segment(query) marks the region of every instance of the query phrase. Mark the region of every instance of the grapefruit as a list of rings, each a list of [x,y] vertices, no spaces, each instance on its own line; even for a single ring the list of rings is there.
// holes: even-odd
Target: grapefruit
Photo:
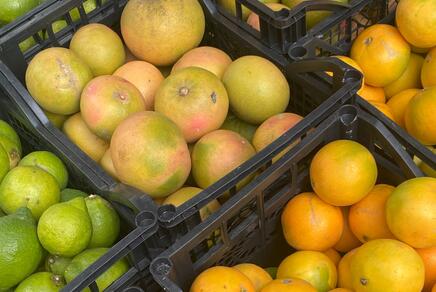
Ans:
[[[399,185],[392,193],[389,197],[386,203],[386,213],[387,223],[389,228],[396,238],[416,248],[427,248],[436,246],[436,234],[435,230],[436,222],[436,178],[425,177],[421,177],[408,180]]]
[[[145,103],[145,108],[149,110],[154,110],[154,103],[155,95],[158,89],[164,78],[161,72],[153,65],[147,62],[141,61],[131,61],[122,66],[115,71],[113,75],[123,78],[133,84],[141,93]]]
[[[258,31],[260,31],[260,21],[259,17],[256,13],[252,12],[251,12],[248,17],[247,22],[249,25]],[[269,3],[265,4],[268,8],[274,11],[279,11],[283,9],[285,9],[289,10],[289,7],[279,3]]]
[[[436,86],[436,75],[435,70],[436,72],[436,47],[432,49],[431,49],[425,58],[425,60],[422,66],[421,74],[421,78],[422,84],[424,88],[435,86]]]
[[[105,140],[109,140],[118,125],[129,116],[135,113],[146,110],[145,103],[139,90],[132,84],[123,78],[116,76],[105,75],[94,78],[87,84],[82,93],[80,102],[81,116],[90,130],[99,137]]]
[[[249,141],[252,142],[253,137],[256,130],[256,126],[250,124],[243,121],[235,116],[233,113],[229,112],[224,122],[221,127],[221,129],[230,130],[236,132]]]
[[[117,175],[112,161],[110,148],[108,149],[107,149],[100,161],[100,164],[103,169],[110,175],[114,178],[117,179]]]
[[[234,266],[232,267],[243,273],[252,283],[253,284],[256,291],[261,291],[262,288],[266,285],[273,280],[269,274],[265,270],[258,266],[254,264],[248,263],[243,263]]]
[[[79,102],[81,93],[86,84],[92,79],[92,72],[85,62],[76,55],[73,51],[63,48],[48,48],[38,53],[30,62],[26,71],[26,85],[31,95],[42,108],[53,113],[64,115],[68,115],[78,112],[80,107]]]
[[[385,94],[384,89],[379,87],[375,87],[365,84],[363,84],[361,88],[358,92],[359,96],[361,96],[361,97],[369,102],[373,102],[384,103],[386,102],[386,98]]]
[[[403,128],[405,128],[405,112],[407,108],[409,102],[416,94],[420,92],[420,90],[418,89],[407,89],[405,90],[400,92],[391,97],[386,104],[389,108],[396,122]]]
[[[316,292],[317,290],[311,285],[307,282],[303,280],[296,278],[288,278],[284,279],[277,279],[270,282],[259,291],[262,292],[274,292],[278,291],[283,292]]]
[[[357,62],[364,72],[366,84],[377,87],[384,87],[398,79],[406,69],[409,62],[411,51],[409,44],[403,38],[396,28],[390,25],[382,24],[376,24],[362,31],[355,40],[351,49],[351,58]]]
[[[348,140],[337,140],[327,144],[318,151],[311,162],[310,171],[311,184],[316,194],[328,203],[337,206],[345,206],[354,204],[366,196],[375,184],[377,177],[377,166],[375,160],[370,151],[360,144],[356,142]]]
[[[428,48],[436,46],[436,33],[433,28],[436,27],[436,14],[434,13],[436,10],[436,1],[420,0],[401,0],[397,7],[396,14],[396,23],[401,33],[408,42],[413,45],[420,48]]]
[[[227,68],[232,62],[231,58],[223,51],[219,49],[213,47],[205,46],[202,47],[194,48],[186,53],[176,62],[172,68],[171,73],[173,73],[181,69],[188,67],[199,67],[209,71],[215,74],[220,80]]]
[[[132,0],[128,2],[123,11],[120,22],[122,35],[127,46],[134,55],[140,59],[156,65],[164,66],[173,64],[176,61],[185,53],[191,49],[198,46],[203,37],[205,26],[205,19],[202,8],[197,0],[182,0],[170,1],[160,0],[154,1]]]
[[[382,291],[386,292],[421,291],[424,284],[424,266],[422,260],[415,250],[406,244],[396,240],[390,239],[376,239],[363,244],[355,253],[351,259],[351,277],[353,290],[357,292],[377,292]]]
[[[44,112],[47,118],[56,128],[61,129],[64,123],[68,117],[67,115],[61,115],[52,113],[45,110],[44,111]]]
[[[158,90],[155,97],[155,111],[161,113],[169,118],[181,129],[185,139],[189,143],[194,142],[208,133],[219,128],[223,123],[227,115],[229,104],[227,93],[225,88],[221,81],[212,73],[204,69],[195,67],[190,67],[179,70],[167,77]]]
[[[417,94],[409,101],[405,114],[405,124],[408,132],[419,141],[425,145],[436,145],[436,115],[434,114],[436,111],[436,87],[432,87],[425,89]]]
[[[81,27],[73,36],[70,43],[70,49],[74,52],[84,61],[85,61],[91,70],[94,76],[109,75],[113,73],[117,68],[124,64],[126,56],[123,43],[120,37],[110,28],[100,23],[93,23]]]
[[[113,134],[110,147],[112,159],[118,178],[123,182],[139,189],[147,193],[154,198],[167,196],[181,187],[188,177],[191,167],[191,162],[188,148],[181,131],[173,122],[161,114],[154,112],[147,111],[137,113],[124,120],[117,128]]]
[[[256,290],[250,279],[237,269],[228,267],[220,266],[216,266],[205,270],[198,275],[195,279],[190,289],[191,292],[213,291],[215,292],[234,291],[255,292]]]
[[[333,248],[338,251],[345,253],[361,245],[361,243],[357,237],[354,234],[350,228],[349,217],[350,208],[348,207],[343,207],[341,208],[344,220],[343,229],[341,237],[337,243],[335,244]]]
[[[423,291],[426,292],[430,292],[432,288],[433,284],[436,284],[436,246],[434,246],[434,247],[422,249],[416,249],[417,252],[421,257],[423,261],[425,269],[425,282]]]
[[[272,63],[264,58],[256,56],[244,56],[234,61],[227,69],[223,77],[223,82],[229,95],[230,107],[235,115],[246,122],[256,125],[277,114],[284,112],[288,105],[290,97],[290,91],[288,82],[282,72]]]
[[[340,239],[343,229],[343,217],[340,208],[326,203],[313,193],[301,193],[290,200],[285,207],[281,216],[281,220],[284,236],[289,245],[299,250],[305,250],[324,251],[334,246]]]

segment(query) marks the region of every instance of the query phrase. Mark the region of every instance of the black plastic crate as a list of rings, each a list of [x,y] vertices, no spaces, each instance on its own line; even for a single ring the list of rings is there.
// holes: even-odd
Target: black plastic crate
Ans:
[[[154,260],[150,267],[153,277],[165,291],[187,291],[197,275],[206,268],[217,265],[231,266],[243,262],[251,262],[266,267],[276,266],[293,250],[283,238],[280,218],[283,208],[292,197],[302,192],[311,190],[309,175],[310,162],[315,153],[325,144],[338,139],[347,139],[359,142],[370,150],[376,159],[378,167],[378,183],[386,183],[396,185],[408,179],[422,175],[410,156],[403,148],[401,144],[377,118],[353,105],[345,105],[324,121],[315,130],[299,133],[302,141],[294,147],[253,181],[225,203],[222,208],[201,223]],[[210,244],[211,235],[215,238],[214,244]],[[252,212],[245,212],[251,208]]]

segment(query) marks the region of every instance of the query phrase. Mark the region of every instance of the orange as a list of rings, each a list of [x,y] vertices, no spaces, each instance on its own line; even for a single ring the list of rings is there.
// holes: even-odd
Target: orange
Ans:
[[[422,56],[412,53],[407,67],[401,76],[396,80],[388,85],[384,89],[386,96],[389,98],[402,91],[406,89],[415,88],[422,88],[421,81],[421,69],[425,60]]]
[[[334,289],[329,291],[330,292],[353,292],[353,290],[344,288],[338,288]]]
[[[284,259],[279,265],[277,273],[277,279],[298,278],[306,281],[309,283],[319,291],[327,291],[336,287],[337,281],[337,271],[334,264],[327,256],[320,252],[312,251],[297,251]]]
[[[431,291],[432,292],[436,292],[436,282]]]
[[[429,51],[422,66],[421,74],[421,78],[422,84],[424,88],[430,87],[436,85],[436,47]]]
[[[411,44],[411,49],[413,53],[420,54],[427,54],[429,52],[430,48],[419,48],[412,45]]]
[[[249,279],[241,272],[236,269],[228,267],[220,266],[216,266],[208,269],[204,271],[198,275],[192,284],[190,291],[192,292],[215,291],[213,292],[227,291],[225,292],[235,291],[254,292],[256,291],[253,285]]]
[[[329,249],[323,252],[326,256],[328,256],[333,263],[337,266],[341,258],[341,254],[340,256],[339,252],[332,248]]]
[[[422,260],[415,250],[406,244],[396,240],[390,239],[376,239],[363,244],[352,257],[351,262],[351,279],[354,292],[398,292],[421,291],[424,284],[424,266]]]
[[[435,246],[431,248],[422,249],[418,249],[416,250],[421,257],[423,261],[425,269],[425,277],[424,292],[430,292],[432,288],[433,285],[436,284],[436,246]]]
[[[252,27],[258,31],[260,31],[260,22],[259,17],[256,13],[252,12],[251,12],[249,16],[248,15],[247,23]],[[283,9],[285,9],[289,10],[289,7],[279,3],[267,3],[265,5],[274,11],[279,11]]]
[[[387,101],[389,102],[386,103],[394,117],[396,122],[402,127],[405,128],[405,123],[404,118],[406,109],[409,102],[420,90],[418,89],[407,89],[405,90],[400,92],[396,94]]]
[[[262,289],[259,291],[264,292],[279,292],[277,291],[284,292],[316,292],[317,290],[311,285],[307,282],[303,280],[295,278],[288,278],[284,279],[278,279],[274,280],[268,284]]]
[[[352,46],[350,55],[352,59],[356,61],[362,69],[365,76],[366,84],[377,87],[384,87],[398,79],[404,72],[408,64],[410,57],[410,46],[404,39],[396,28],[390,25],[382,24],[376,24],[366,29],[357,37]]]
[[[370,102],[370,103],[387,117],[393,121],[396,122],[395,118],[391,110],[386,104],[382,103],[374,102]]]
[[[370,86],[371,85],[364,84],[360,90],[358,92],[359,96],[360,96],[364,99],[370,102],[377,102],[384,103],[386,102],[386,98],[385,93],[383,88]]]
[[[434,29],[436,26],[436,1],[430,0],[401,0],[397,6],[396,15],[396,23],[401,33],[408,42],[413,45],[420,48],[428,48],[436,46],[436,33]]]
[[[436,86],[425,89],[417,94],[410,100],[405,113],[405,123],[407,131],[418,140],[425,145],[436,145]]]
[[[349,226],[349,219],[348,221],[349,213],[349,207],[344,207],[342,208],[341,209],[343,214],[344,220],[344,224],[342,234],[340,239],[336,244],[334,247],[335,250],[342,252],[347,252],[361,245],[361,243],[358,238],[354,235]]]
[[[242,263],[244,264],[239,264],[233,267],[243,273],[252,283],[254,285],[255,291],[259,291],[267,284],[273,280],[269,273],[260,267],[254,264],[248,263]]]
[[[357,203],[350,207],[349,222],[351,230],[362,243],[375,239],[382,238],[394,238],[387,225],[385,208],[386,202],[389,196],[395,188],[393,186],[382,184],[378,184],[371,190],[367,196]]]
[[[343,227],[343,218],[340,208],[330,205],[326,203],[313,193],[301,193],[289,201],[285,207],[281,217],[281,220],[284,236],[289,245],[300,250],[305,250],[324,251],[332,247],[340,239]]]
[[[357,251],[357,247],[344,255],[340,261],[338,265],[338,287],[352,289],[351,275],[350,272],[350,265],[352,257],[355,253]]]
[[[392,233],[400,240],[416,248],[427,248],[436,246],[436,233],[435,229],[436,223],[436,178],[424,177],[419,177],[408,180],[399,185],[392,193],[389,197],[386,203],[386,213],[387,223]]]
[[[340,55],[336,56],[331,56],[337,58],[349,65],[355,69],[356,69],[363,74],[363,70],[362,69],[354,60],[347,56],[343,56]],[[333,73],[331,72],[326,72],[329,76],[333,76]],[[362,87],[364,86],[364,82],[365,80],[363,75],[362,83]]]
[[[375,160],[370,151],[360,144],[350,140],[337,140],[327,144],[318,151],[311,162],[310,171],[311,184],[316,194],[329,204],[340,206],[345,206],[354,204],[364,197],[374,186],[377,178],[377,168]]]

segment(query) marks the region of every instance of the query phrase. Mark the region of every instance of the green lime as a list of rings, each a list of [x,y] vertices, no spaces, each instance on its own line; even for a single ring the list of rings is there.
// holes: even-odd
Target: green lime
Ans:
[[[89,215],[91,219],[93,232],[88,248],[103,247],[110,247],[114,243],[117,238],[119,234],[120,228],[120,221],[119,217],[117,213],[109,202],[97,195],[91,195],[85,199],[85,200]]]
[[[18,163],[20,161],[21,155],[21,148],[15,143],[11,140],[5,136],[0,135],[0,145],[6,152],[8,154],[10,167],[11,169],[15,167]]]
[[[88,249],[84,251],[75,257],[65,271],[64,276],[68,284],[70,282],[88,267],[106,253],[110,249],[106,248],[95,248],[93,249]],[[129,270],[129,266],[126,260],[122,259],[114,264],[101,275],[97,278],[96,283],[100,291],[102,291],[109,286],[116,280]],[[90,291],[88,288],[82,291]]]
[[[68,180],[68,172],[63,162],[54,154],[50,152],[46,151],[36,151],[27,155],[20,161],[19,166],[33,166],[38,167],[52,175],[56,180],[59,184],[61,190],[67,186]]]
[[[83,6],[86,14],[87,14],[97,8],[97,4],[96,0],[87,0],[83,2]],[[76,21],[80,19],[80,14],[78,8],[74,8],[70,13],[70,15],[73,21]],[[103,0],[102,2],[104,2]]]
[[[2,181],[5,176],[8,172],[10,168],[9,157],[5,150],[0,145],[0,182]]]
[[[29,11],[31,10],[39,4],[39,0],[0,0],[0,21],[2,22],[9,23],[11,22],[18,17],[25,14]]]
[[[253,125],[239,119],[234,115],[231,113],[229,113],[220,129],[223,129],[230,130],[238,133],[249,141],[251,142],[255,132],[257,128]]]
[[[10,214],[14,212],[21,207],[28,207],[34,216],[37,220],[47,208],[54,204],[58,203],[60,199],[60,191],[59,186],[54,177],[45,171],[37,167],[31,166],[17,166],[6,175],[0,185],[0,208],[2,208],[5,213]]]
[[[0,136],[4,136],[13,142],[19,149],[21,153],[21,144],[20,139],[17,133],[16,132],[9,124],[2,120],[0,120]]]
[[[61,191],[61,196],[60,200],[61,202],[65,202],[77,197],[81,197],[85,198],[89,195],[88,194],[79,190],[67,188],[66,188]]]
[[[33,274],[21,282],[15,290],[15,292],[33,292],[37,291],[50,292],[55,292],[60,291],[63,286],[64,288],[64,282],[62,276],[56,275],[49,272],[40,272]]]
[[[62,275],[63,277],[66,268],[70,263],[72,259],[72,258],[65,257],[54,255],[50,255],[46,258],[45,265],[45,269],[50,272],[56,275]]]
[[[6,215],[0,208],[0,217],[2,217]]]
[[[276,267],[269,267],[264,269],[266,270],[264,271],[268,272],[273,279],[276,279],[277,271],[278,268]]]
[[[61,129],[63,125],[63,124],[69,116],[52,113],[44,110],[44,112],[49,120],[56,128]]]
[[[83,198],[76,198],[67,202],[59,203],[54,205],[49,208],[42,214],[37,227],[38,236],[42,245],[50,254],[59,255],[66,257],[73,257],[79,253],[87,247],[91,238],[92,230],[92,226],[90,218],[88,215],[85,202]]]
[[[43,251],[38,239],[36,229],[36,223],[30,211],[26,208],[19,208],[16,213],[6,216],[0,218],[0,290],[12,288],[36,270],[42,258]]]

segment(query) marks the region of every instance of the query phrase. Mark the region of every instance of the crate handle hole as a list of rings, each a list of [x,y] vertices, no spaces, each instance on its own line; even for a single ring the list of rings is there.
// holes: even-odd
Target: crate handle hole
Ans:
[[[156,221],[156,217],[152,212],[148,211],[142,211],[136,216],[135,221],[136,225],[139,226],[144,227],[149,226],[155,223]]]
[[[298,46],[291,48],[290,53],[291,56],[295,58],[301,58],[307,55],[308,52],[306,48],[301,46]]]
[[[340,120],[343,125],[348,127],[349,126],[353,124],[357,119],[358,113],[357,108],[353,105],[343,105],[339,110],[339,112]]]
[[[158,216],[159,220],[165,222],[169,221],[173,218],[176,213],[176,207],[173,205],[163,205],[158,208]]]

